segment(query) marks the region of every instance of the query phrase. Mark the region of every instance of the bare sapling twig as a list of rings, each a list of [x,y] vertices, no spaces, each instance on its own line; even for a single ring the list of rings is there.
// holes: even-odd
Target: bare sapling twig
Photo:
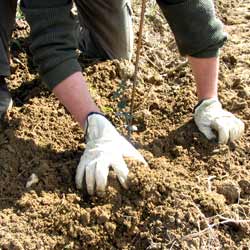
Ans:
[[[146,0],[142,0],[141,13],[140,23],[138,39],[136,55],[135,69],[134,74],[132,79],[133,81],[132,95],[131,100],[130,113],[130,117],[128,125],[128,138],[130,139],[132,123],[133,121],[134,102],[135,97],[135,93],[137,82],[137,78],[139,66],[140,52],[142,44],[142,35],[144,20],[146,5]]]

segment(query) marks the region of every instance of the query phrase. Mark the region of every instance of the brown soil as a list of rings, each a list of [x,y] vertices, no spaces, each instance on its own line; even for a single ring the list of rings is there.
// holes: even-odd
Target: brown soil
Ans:
[[[14,99],[14,106],[1,128],[0,139],[0,250],[65,249],[145,249],[149,250],[170,249],[250,249],[250,192],[250,87],[250,31],[249,27],[250,11],[250,1],[232,0],[234,1],[220,0],[215,4],[230,36],[222,52],[219,88],[220,98],[225,108],[234,113],[244,121],[246,126],[245,136],[236,143],[222,146],[213,141],[209,142],[198,131],[192,119],[192,111],[197,101],[193,78],[184,58],[180,58],[170,31],[154,2],[149,1],[146,16],[140,72],[135,104],[135,124],[139,130],[132,135],[132,140],[146,158],[149,164],[148,168],[129,162],[130,172],[129,190],[125,191],[120,186],[113,172],[110,173],[107,195],[103,198],[91,197],[76,190],[74,182],[75,169],[84,149],[83,134],[80,129],[54,96],[42,84],[32,63],[31,55],[28,51],[28,27],[24,21],[18,21],[12,45],[12,75],[9,79],[9,86]],[[126,113],[130,104],[131,84],[128,80],[126,90],[122,95],[118,93],[123,78],[129,76],[128,63],[119,61],[97,62],[90,61],[81,57],[84,75],[87,79],[94,98],[103,111],[122,133],[126,133],[124,126]],[[26,183],[33,172],[38,176],[39,182],[27,190]],[[139,21],[139,4],[134,3],[135,23]]]

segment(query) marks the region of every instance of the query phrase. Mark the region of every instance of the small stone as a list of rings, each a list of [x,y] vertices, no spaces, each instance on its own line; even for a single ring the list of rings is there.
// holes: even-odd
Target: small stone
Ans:
[[[26,184],[26,188],[29,188],[33,185],[39,182],[39,179],[35,173],[32,173],[29,179]]]
[[[9,248],[6,249],[17,250],[24,250],[24,248],[21,244],[20,242],[15,239],[13,239],[9,244]]]
[[[80,202],[81,198],[75,194],[71,193],[73,194],[67,194],[66,197],[67,201],[71,202],[72,203],[76,203]]]
[[[175,221],[175,217],[173,216],[169,216],[168,219],[170,223],[174,223]]]
[[[150,76],[147,78],[147,82],[150,84],[153,84],[158,86],[162,85],[164,81],[163,77],[159,74],[155,73],[155,74]]]
[[[114,234],[114,233],[116,229],[116,224],[115,224],[111,222],[106,222],[104,226],[108,233],[110,234]]]
[[[240,90],[238,95],[242,98],[249,98],[250,96],[250,87],[248,86],[245,87],[241,90]]]
[[[249,196],[250,192],[250,181],[244,180],[240,180],[238,183],[240,187],[243,194],[248,194]]]
[[[158,226],[162,226],[162,221],[158,220],[156,220],[156,225]]]
[[[182,223],[182,221],[178,218],[177,220],[176,218],[176,223],[177,225],[181,225]]]
[[[203,211],[209,213],[210,215],[214,215],[222,212],[225,208],[225,202],[226,200],[224,196],[215,192],[201,192],[198,194],[199,198],[199,202]]]
[[[179,146],[177,145],[173,148],[172,148],[171,152],[174,157],[176,158],[181,156],[185,151],[182,146]]]
[[[129,79],[133,76],[134,72],[135,69],[133,64],[131,62],[124,60],[120,62],[119,62],[117,66],[118,69],[118,73],[121,79],[125,80]]]
[[[228,204],[232,204],[237,202],[239,198],[240,190],[239,186],[235,183],[231,181],[226,181],[228,182],[222,183],[222,184],[217,186],[217,191],[218,193],[223,195],[226,199],[226,201]]]
[[[97,223],[99,224],[103,224],[109,220],[109,215],[106,213],[104,213],[100,215],[97,219]]]
[[[135,125],[130,125],[132,126],[125,125],[125,128],[128,129],[129,129],[129,131],[133,132],[137,132],[138,131],[138,127]]]
[[[87,226],[90,222],[90,215],[87,211],[83,211],[81,214],[80,218],[80,222],[85,226]]]
[[[8,151],[12,153],[15,153],[15,151],[11,145],[8,145],[7,148]]]

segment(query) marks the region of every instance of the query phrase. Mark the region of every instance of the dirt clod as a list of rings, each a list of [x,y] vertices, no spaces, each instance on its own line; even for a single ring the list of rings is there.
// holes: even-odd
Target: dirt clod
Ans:
[[[240,195],[240,191],[241,193],[240,187],[235,183],[231,181],[227,181],[217,186],[217,192],[225,197],[228,204],[232,204],[238,202]]]

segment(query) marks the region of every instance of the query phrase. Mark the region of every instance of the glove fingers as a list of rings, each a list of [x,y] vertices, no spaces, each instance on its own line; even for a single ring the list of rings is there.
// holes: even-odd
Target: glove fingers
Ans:
[[[122,177],[118,176],[118,179],[124,189],[128,189],[128,187],[126,179],[125,179]]]
[[[239,119],[238,118],[240,125],[240,135],[244,135],[243,134],[245,130],[245,127],[244,122],[243,122]]]
[[[221,144],[226,144],[228,142],[229,138],[229,132],[230,130],[226,127],[220,127],[218,131],[219,137],[218,142]]]
[[[240,127],[237,126],[239,125],[235,122],[234,122],[231,127],[229,133],[230,142],[231,140],[232,142],[235,141],[239,136],[240,138]]]
[[[225,144],[227,143],[229,139],[229,135],[230,129],[229,124],[224,121],[224,123],[222,120],[216,119],[218,120],[213,121],[211,125],[211,127],[217,131],[218,133],[218,142],[221,144]]]
[[[86,167],[86,181],[87,191],[90,195],[94,195],[95,181],[96,162],[97,161],[94,161],[92,162],[88,165]]]
[[[75,181],[77,189],[82,189],[84,174],[86,166],[84,159],[85,158],[81,158],[80,162],[77,167],[75,179]]]
[[[100,158],[97,163],[96,166],[95,174],[96,186],[96,191],[99,196],[101,196],[105,193],[105,189],[107,184],[108,175],[109,171],[109,166],[110,162],[109,159],[105,158]]]
[[[139,151],[134,148],[134,146],[125,139],[124,138],[123,146],[123,150],[122,154],[125,158],[126,157],[136,160],[145,164],[146,165],[148,165],[144,158]]]
[[[207,126],[200,126],[198,127],[200,131],[204,134],[207,139],[210,140],[217,137],[216,136],[214,133],[213,133],[211,128]]]
[[[112,162],[112,166],[122,186],[126,189],[127,189],[127,185],[126,183],[129,171],[127,166],[124,160],[122,159],[124,158],[117,158],[116,160]]]
[[[244,132],[244,123],[240,120],[236,118],[232,124],[232,126],[230,130],[230,141],[234,141],[241,137],[241,136]]]
[[[219,137],[219,143],[224,144],[226,144],[230,139],[230,141],[234,141],[241,137],[241,136],[244,132],[244,123],[240,120],[234,117],[233,118],[231,117],[232,118],[223,121],[219,119],[212,123],[211,127],[218,131]]]

